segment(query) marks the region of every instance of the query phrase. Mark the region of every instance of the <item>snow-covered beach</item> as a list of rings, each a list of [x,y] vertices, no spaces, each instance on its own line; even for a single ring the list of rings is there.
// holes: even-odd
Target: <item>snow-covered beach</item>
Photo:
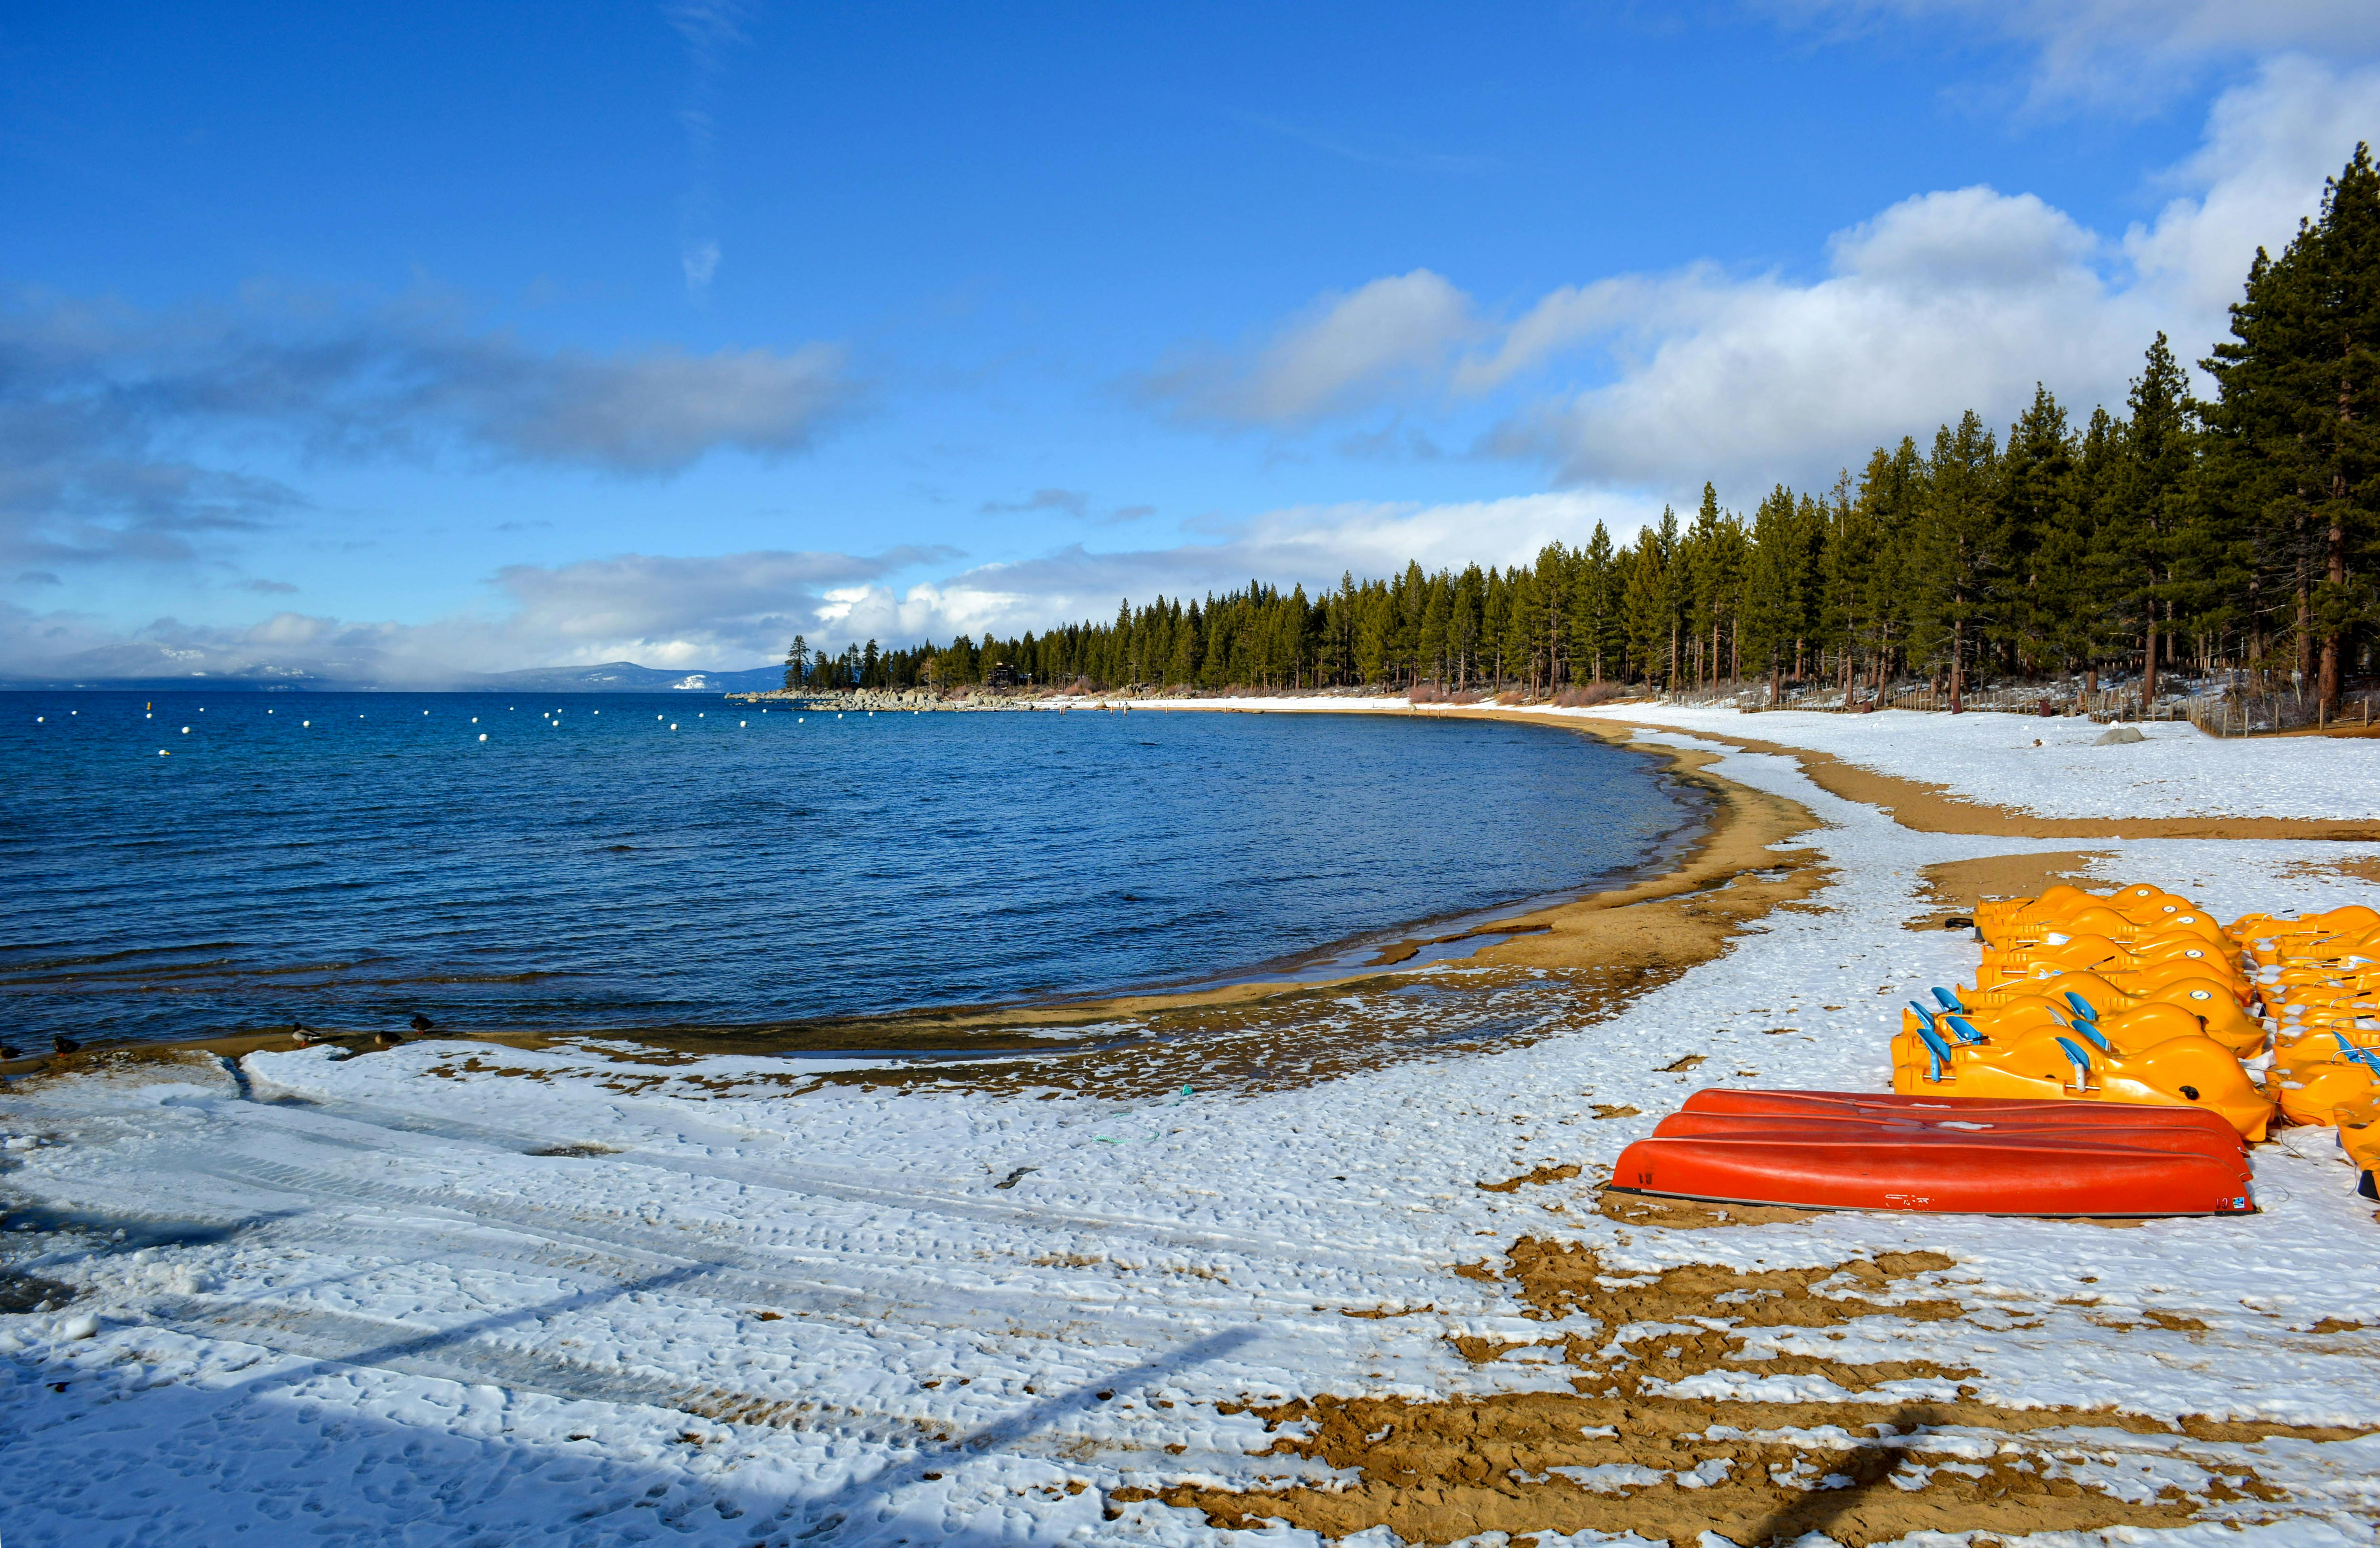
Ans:
[[[2182,725],[2103,749],[2087,722],[1999,715],[1762,715],[1634,707],[1556,715],[1705,761],[1704,774],[1815,819],[1778,850],[1824,885],[1731,918],[1720,954],[1526,1040],[1427,1050],[1318,1079],[1121,1085],[1081,1079],[1063,1052],[1011,1060],[999,1079],[870,1079],[864,1062],[680,1057],[601,1042],[529,1049],[432,1038],[353,1058],[328,1048],[97,1061],[8,1091],[1,1523],[11,1543],[1170,1542],[1767,1541],[1816,1531],[1849,1545],[1967,1533],[2052,1542],[2369,1542],[2380,1516],[2380,1230],[2326,1130],[2290,1129],[2254,1153],[2259,1215],[2125,1225],[1774,1212],[1731,1216],[1603,1201],[1595,1188],[1624,1144],[1704,1084],[1881,1090],[1898,1006],[1926,985],[1973,980],[1974,945],[1935,928],[1963,863],[2164,884],[2221,916],[2369,898],[2380,853],[2380,750],[2356,740],[2209,741]],[[1444,962],[1298,1002],[1340,1010],[1342,1042],[1492,980],[1540,1018],[1568,981],[1522,956]],[[1812,754],[1942,797],[1917,827],[1834,790],[1794,753],[1743,743]],[[1681,904],[1719,910],[1756,868]]]

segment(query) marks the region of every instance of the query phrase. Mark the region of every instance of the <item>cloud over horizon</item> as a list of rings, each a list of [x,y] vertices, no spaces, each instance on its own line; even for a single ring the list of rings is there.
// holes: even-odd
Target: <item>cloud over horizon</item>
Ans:
[[[871,638],[900,646],[990,631],[1008,634],[1112,616],[1117,601],[1200,595],[1260,581],[1316,591],[1335,586],[1342,571],[1374,576],[1417,561],[1428,567],[1524,562],[1550,541],[1578,542],[1599,519],[1621,541],[1654,512],[1632,497],[1572,491],[1452,504],[1360,503],[1276,510],[1194,543],[1100,554],[1075,542],[1032,559],[943,570],[964,555],[947,547],[898,547],[870,555],[768,551],[709,556],[625,555],[557,566],[508,565],[492,577],[491,609],[422,623],[345,620],[285,611],[252,626],[225,628],[161,618],[140,629],[118,632],[67,609],[44,613],[0,603],[0,676],[98,679],[206,674],[214,677],[301,676],[431,689],[484,672],[628,659],[671,669],[732,669],[776,661],[793,633],[830,646]]]

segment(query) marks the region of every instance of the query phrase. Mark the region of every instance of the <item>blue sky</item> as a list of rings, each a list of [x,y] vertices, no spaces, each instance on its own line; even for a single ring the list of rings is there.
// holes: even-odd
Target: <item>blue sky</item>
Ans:
[[[0,672],[309,671],[427,683],[455,671],[612,659],[729,668],[773,658],[789,633],[899,640],[1111,615],[1118,598],[1425,564],[1505,563],[1606,520],[1618,535],[1710,478],[1739,509],[1778,481],[1804,486],[1970,406],[2005,421],[2042,379],[2079,407],[2117,396],[2156,328],[2203,354],[2257,243],[2282,242],[2358,139],[2380,135],[2380,7],[2335,0],[2043,0],[1570,6],[808,6],[704,4],[13,8],[0,24]]]

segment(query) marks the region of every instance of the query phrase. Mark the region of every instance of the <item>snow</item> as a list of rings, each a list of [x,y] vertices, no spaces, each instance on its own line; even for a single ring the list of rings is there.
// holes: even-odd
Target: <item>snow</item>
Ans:
[[[2349,822],[2380,820],[2380,742],[2328,737],[2214,738],[2181,722],[2142,723],[2143,742],[2100,747],[2093,744],[2108,727],[2077,716],[2041,717],[1996,713],[1961,714],[1894,710],[1860,714],[1789,711],[1746,713],[1729,706],[1628,705],[1602,713],[1687,730],[1702,729],[1825,752],[1876,773],[1938,785],[1966,800],[2014,808],[2049,818],[2252,816]],[[1596,711],[1555,711],[1557,714],[1594,718]]]
[[[1525,1344],[1567,1330],[1519,1316],[1505,1288],[1451,1274],[1527,1234],[1584,1242],[1629,1270],[1697,1262],[1771,1269],[1930,1248],[1957,1266],[1892,1294],[1953,1296],[1973,1310],[1955,1320],[1865,1319],[1827,1355],[1972,1367],[1980,1401],[2380,1427],[2371,1335],[2309,1333],[2380,1307],[2380,1237],[2337,1152],[2297,1142],[2257,1152],[2258,1216],[2103,1226],[1840,1213],[1792,1225],[1684,1232],[1621,1226],[1592,1213],[1590,1184],[1691,1089],[1746,1069],[1767,1086],[1878,1089],[1897,1006],[1924,986],[1970,978],[1975,949],[1962,934],[1907,931],[1925,864],[2044,848],[2044,841],[1914,833],[1816,788],[1789,757],[1727,750],[1690,735],[1705,722],[2056,814],[2366,815],[2380,760],[2356,743],[2210,743],[2156,725],[2142,747],[2086,750],[2075,723],[2000,716],[1722,716],[1679,711],[1649,740],[1724,751],[1717,774],[1801,801],[1829,825],[1804,839],[1835,871],[1815,911],[1782,911],[1611,1020],[1517,1047],[1457,1053],[1260,1095],[1224,1088],[1131,1103],[1047,1087],[875,1086],[808,1079],[843,1062],[732,1058],[629,1065],[601,1044],[525,1053],[432,1040],[344,1059],[328,1048],[140,1067],[15,1090],[4,1112],[7,1268],[72,1287],[71,1305],[0,1315],[0,1527],[19,1545],[284,1543],[1211,1542],[1238,1540],[1193,1512],[1110,1499],[1119,1487],[1332,1479],[1228,1404],[1276,1396],[1569,1391],[1565,1367],[1528,1354],[1474,1367],[1448,1343],[1459,1333]],[[2227,1444],[2129,1434],[2126,1456],[2179,1470],[2244,1458],[2289,1498],[2277,1521],[2071,1538],[2159,1544],[2370,1542],[2380,1449],[2373,1441]],[[2155,878],[2215,910],[2329,906],[2357,894],[2325,866],[2380,847],[2303,841],[2093,840],[2105,879]],[[1716,1370],[1678,1383],[1693,1396],[1832,1398],[1826,1378]],[[1564,1161],[1585,1169],[1574,1181],[1492,1195],[1475,1186]],[[1770,1328],[1755,1347],[1816,1350],[1809,1329]],[[1418,975],[1446,984],[1488,969],[1451,962]],[[2142,1324],[2149,1310],[2205,1323],[2196,1332]],[[1934,1435],[1928,1461],[1957,1462],[1959,1437]],[[1711,1056],[1701,1073],[1662,1072],[1686,1050]],[[1634,1105],[1643,1115],[1597,1121],[1593,1104]]]

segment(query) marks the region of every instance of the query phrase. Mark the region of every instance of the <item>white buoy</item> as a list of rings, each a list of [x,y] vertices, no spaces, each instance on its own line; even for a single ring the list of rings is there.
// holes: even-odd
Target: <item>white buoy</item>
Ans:
[[[797,716],[797,724],[802,724],[806,723],[806,716]]]
[[[470,724],[479,724],[479,717],[473,716],[475,717],[470,717]]]
[[[307,727],[310,727],[310,719],[301,721],[301,726]]]
[[[739,728],[744,727],[748,725],[748,722],[745,721],[739,720]]]
[[[679,728],[676,723],[671,723],[669,728],[674,731]]]
[[[166,756],[170,755],[167,750],[161,748],[158,751],[160,756]]]
[[[483,743],[489,738],[486,733],[480,733],[478,737],[478,740]]]
[[[181,728],[180,734],[187,735],[190,733],[191,727],[186,725]]]

